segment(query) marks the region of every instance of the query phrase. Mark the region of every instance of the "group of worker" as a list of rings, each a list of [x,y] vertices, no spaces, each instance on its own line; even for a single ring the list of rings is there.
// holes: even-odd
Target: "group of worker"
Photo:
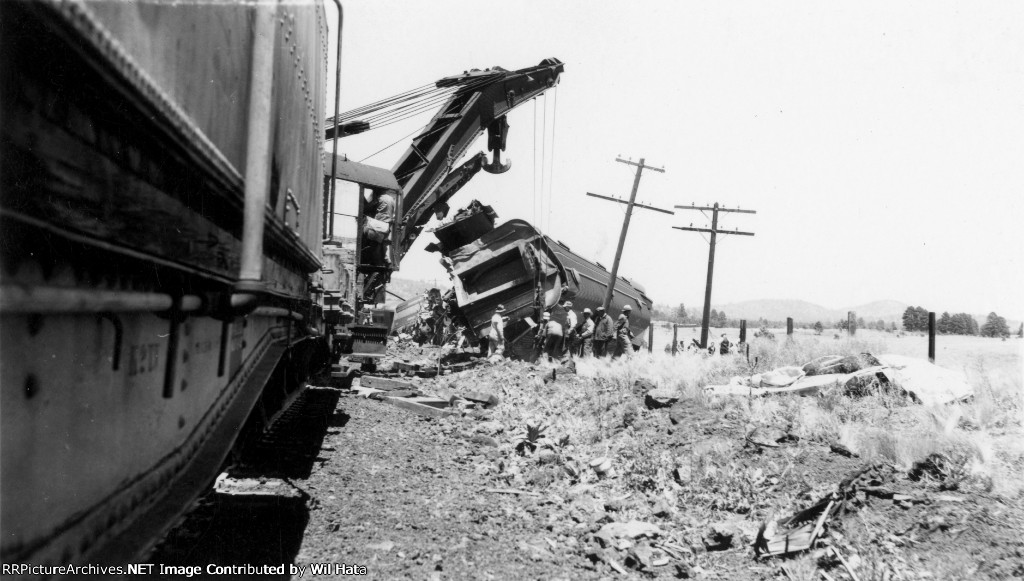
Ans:
[[[547,357],[549,361],[567,356],[621,357],[631,352],[633,335],[628,322],[632,310],[629,305],[625,305],[617,320],[613,321],[603,306],[596,307],[596,313],[589,308],[582,309],[583,320],[579,320],[571,301],[565,301],[544,312],[534,337],[534,344],[537,354]],[[505,321],[504,317],[505,307],[498,304],[492,317],[489,333],[489,355],[503,355],[505,342],[504,329]]]
[[[722,355],[726,355],[730,353],[734,346],[729,340],[726,334],[721,334],[721,340],[716,347],[715,341],[708,341],[707,354],[712,355],[719,353]],[[700,352],[704,351],[697,339],[694,337],[688,345],[683,341],[679,341],[677,348],[678,352]],[[672,353],[672,344],[670,343],[665,346],[665,353]],[[744,344],[742,342],[736,345],[737,350],[741,350]]]

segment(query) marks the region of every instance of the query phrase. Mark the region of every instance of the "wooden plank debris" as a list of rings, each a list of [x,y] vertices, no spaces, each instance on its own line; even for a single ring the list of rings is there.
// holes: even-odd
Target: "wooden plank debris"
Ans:
[[[376,376],[364,376],[360,377],[360,384],[364,387],[374,388],[387,391],[394,390],[411,390],[415,391],[417,389],[415,384],[410,382],[402,381]]]
[[[534,496],[538,497],[543,496],[539,493],[529,491],[514,489],[487,489],[483,491],[489,493],[504,494],[523,495]]]
[[[453,415],[453,412],[446,410],[433,407],[405,398],[385,397],[383,401],[390,404],[417,414],[429,417],[447,417]]]
[[[459,393],[458,396],[470,401],[482,404],[486,408],[495,407],[500,403],[500,399],[496,395],[473,391],[468,391]]]

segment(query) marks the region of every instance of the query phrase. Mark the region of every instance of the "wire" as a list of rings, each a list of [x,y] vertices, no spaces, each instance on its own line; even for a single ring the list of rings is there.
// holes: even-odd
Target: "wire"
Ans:
[[[544,224],[544,207],[543,205],[545,193],[545,180],[546,158],[547,125],[546,121],[547,117],[547,103],[546,94],[544,94],[543,119],[542,129],[541,169],[540,186],[542,202],[540,220],[542,224],[542,231],[548,230]],[[548,199],[549,205],[550,207],[550,202]]]
[[[379,150],[360,160],[359,163],[365,162],[367,160],[407,139],[418,131],[422,130],[422,126],[412,132]]]
[[[552,125],[551,140],[552,144],[551,153],[551,160],[549,172],[549,212],[548,217],[549,229],[551,222],[551,213],[553,197],[553,187],[554,181],[553,177],[555,165],[555,145],[557,113],[557,86],[553,88]]]
[[[537,221],[537,207],[538,203],[537,192],[537,165],[536,161],[537,112],[537,100],[535,96],[533,100],[533,148],[532,157],[533,175],[532,179],[533,207],[532,221],[535,225]]]

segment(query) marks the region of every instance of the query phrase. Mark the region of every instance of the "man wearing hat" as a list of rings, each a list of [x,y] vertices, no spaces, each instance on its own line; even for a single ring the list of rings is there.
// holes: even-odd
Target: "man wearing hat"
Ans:
[[[576,340],[578,335],[577,330],[577,316],[573,308],[573,303],[570,301],[565,301],[563,305],[566,311],[566,322],[564,331],[565,337],[565,345],[560,349],[563,353],[567,351],[571,355],[575,353],[576,349]]]
[[[593,343],[594,355],[597,357],[603,357],[608,355],[608,344],[614,335],[612,318],[605,312],[603,305],[596,308],[596,319]]]
[[[628,355],[632,350],[631,341],[633,334],[629,327],[629,316],[631,313],[631,306],[627,304],[624,307],[618,319],[615,324],[616,347],[615,348],[614,357],[617,358],[623,355]]]
[[[547,355],[549,361],[558,357],[558,351],[563,338],[563,330],[561,324],[552,318],[550,312],[544,312],[542,318],[541,330],[540,332],[543,339],[543,353]]]
[[[491,324],[489,334],[489,356],[495,355],[502,356],[504,349],[504,321],[503,314],[505,311],[504,305],[500,304],[496,307],[494,314],[491,319]]]
[[[582,330],[580,338],[582,344],[580,352],[581,356],[592,356],[594,351],[594,338],[595,324],[592,318],[592,311],[588,308],[583,309],[584,322],[581,324]]]

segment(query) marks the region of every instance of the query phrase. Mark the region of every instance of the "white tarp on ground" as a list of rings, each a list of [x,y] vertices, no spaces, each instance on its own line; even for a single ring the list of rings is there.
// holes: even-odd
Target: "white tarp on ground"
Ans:
[[[960,400],[973,395],[973,389],[967,381],[963,373],[940,367],[926,360],[892,354],[886,354],[877,357],[881,365],[891,368],[894,382],[924,405],[944,404]]]
[[[793,366],[788,366],[779,368],[760,374],[759,381],[756,375],[751,378],[755,386],[766,387],[784,387],[790,385],[806,374],[801,367]]]
[[[707,386],[707,389],[715,393],[730,395],[771,395],[785,394],[812,395],[824,388],[834,385],[841,385],[851,389],[849,382],[856,378],[883,376],[881,381],[889,381],[905,391],[915,400],[925,405],[944,404],[962,400],[974,394],[963,373],[940,367],[926,360],[891,354],[875,357],[881,365],[864,369],[848,374],[832,374],[805,376],[802,367],[784,367],[746,378],[734,377],[729,385]]]

